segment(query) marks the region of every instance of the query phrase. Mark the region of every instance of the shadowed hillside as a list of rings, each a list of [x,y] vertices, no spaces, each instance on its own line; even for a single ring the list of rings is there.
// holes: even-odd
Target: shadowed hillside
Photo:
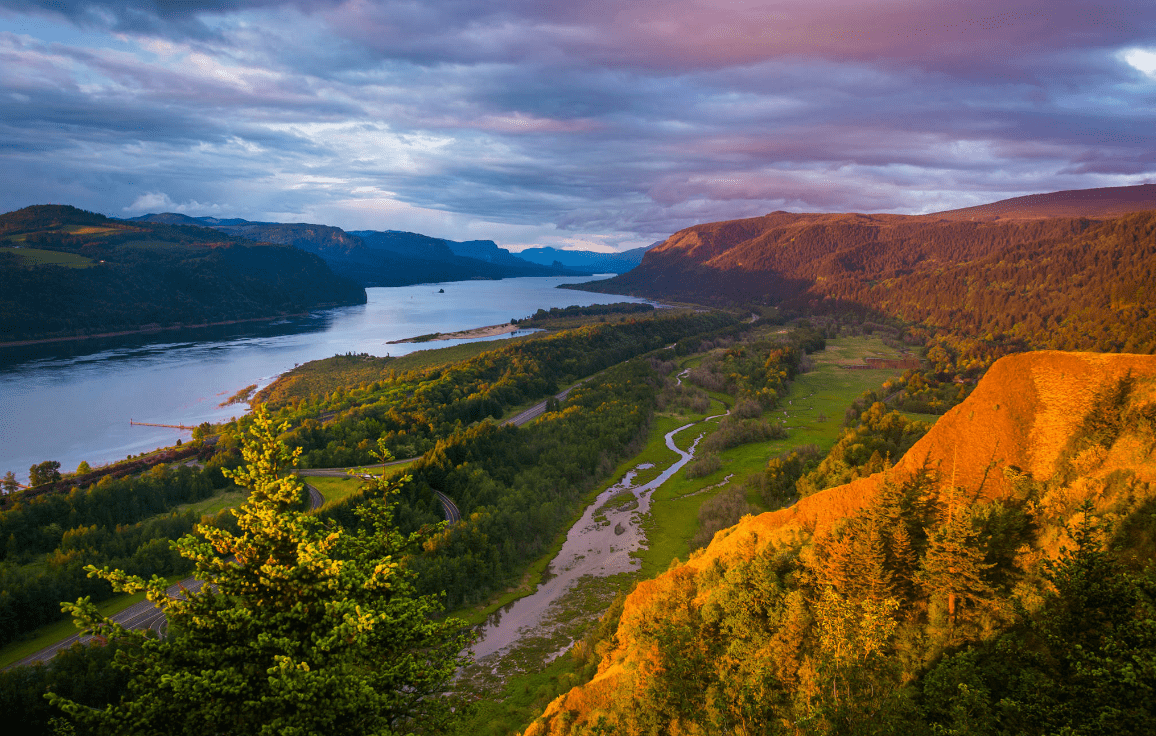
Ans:
[[[1086,685],[1052,681],[1066,664],[1024,660],[1024,677],[1042,676],[1026,685],[1008,681],[985,663],[989,643],[997,662],[1014,662],[1033,642],[1031,631],[1059,631],[1051,617],[1068,595],[1082,595],[1072,572],[1098,565],[1123,580],[1150,561],[1155,529],[1150,515],[1156,500],[1156,357],[1037,351],[1003,358],[993,366],[972,395],[945,416],[890,470],[804,498],[791,508],[750,518],[717,534],[709,547],[655,579],[640,583],[626,600],[615,635],[600,647],[601,663],[593,680],[556,699],[526,734],[611,733],[771,733],[808,720],[817,732],[848,732],[852,724],[872,733],[924,733],[962,717],[952,708],[991,708],[990,726],[951,731],[959,733],[1040,733],[1093,716],[1102,722],[1144,723],[1149,705],[1127,703],[1133,686],[1150,693],[1153,682],[1147,674],[1120,690],[1099,680],[1096,700],[1073,694]],[[1141,636],[1110,655],[1152,662],[1156,639]],[[1048,722],[1031,724],[1026,702],[1034,698],[1053,703]],[[1072,641],[1044,642],[1035,656],[1067,656]],[[1130,625],[1134,596],[1112,613],[1121,631]],[[966,645],[980,647],[962,676],[957,651]],[[1082,610],[1064,608],[1066,616],[1089,616],[1098,605],[1085,597]],[[1068,617],[1064,637],[1078,637],[1085,626]],[[1024,717],[1030,728],[987,731]],[[1018,694],[998,710],[999,687]],[[951,701],[979,688],[969,703]]]
[[[365,303],[365,289],[334,274],[320,257],[291,247],[255,243],[205,228],[117,220],[65,206],[46,205],[27,208],[0,216],[0,333],[5,341],[79,336],[120,331],[267,318],[324,307]]]

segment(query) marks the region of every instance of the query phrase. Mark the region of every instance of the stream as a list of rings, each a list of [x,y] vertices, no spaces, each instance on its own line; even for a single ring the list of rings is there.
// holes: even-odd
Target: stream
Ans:
[[[472,648],[475,661],[503,653],[528,634],[549,625],[545,621],[548,609],[568,592],[581,577],[604,577],[639,570],[641,563],[631,557],[631,553],[641,549],[646,539],[640,523],[649,513],[652,493],[691,461],[702,434],[694,440],[688,451],[679,450],[674,441],[675,435],[698,424],[725,416],[718,415],[684,425],[665,434],[665,445],[680,458],[654,479],[642,485],[632,485],[638,471],[654,467],[649,464],[640,465],[626,474],[621,481],[602,492],[585,510],[581,518],[570,530],[560,552],[556,555],[535,592],[517,600],[491,615],[479,630],[479,637]],[[602,508],[612,497],[624,491],[633,492],[638,506],[630,508]],[[595,514],[602,509],[607,521],[594,520]]]

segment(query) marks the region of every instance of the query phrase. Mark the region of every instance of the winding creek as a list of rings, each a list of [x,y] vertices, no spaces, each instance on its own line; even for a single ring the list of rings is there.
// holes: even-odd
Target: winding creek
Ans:
[[[479,636],[472,649],[476,662],[493,664],[525,637],[533,633],[539,635],[552,626],[551,609],[583,578],[588,576],[602,578],[638,570],[642,564],[630,555],[643,548],[646,538],[640,523],[649,514],[652,494],[694,458],[695,450],[704,433],[699,434],[686,452],[673,441],[675,436],[692,427],[720,418],[726,414],[713,416],[681,426],[665,435],[665,445],[679,455],[679,459],[646,484],[635,486],[633,482],[638,472],[653,467],[646,463],[630,471],[617,483],[600,493],[570,530],[562,548],[551,562],[542,582],[533,594],[517,600],[493,614],[479,630]],[[605,506],[609,500],[623,491],[632,491],[638,506],[627,508]],[[605,514],[606,522],[594,518],[600,511]]]

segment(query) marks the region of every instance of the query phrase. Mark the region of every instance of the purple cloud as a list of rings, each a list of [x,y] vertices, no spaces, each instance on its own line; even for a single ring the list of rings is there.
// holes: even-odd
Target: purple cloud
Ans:
[[[115,215],[136,203],[159,202],[260,219],[282,214],[353,227],[390,227],[389,216],[442,237],[480,237],[494,231],[523,244],[582,238],[609,244],[649,242],[693,222],[761,214],[775,209],[921,212],[1039,191],[1136,183],[1156,175],[1156,79],[1144,67],[1156,47],[1156,7],[1132,0],[1103,4],[1064,2],[775,2],[743,4],[679,1],[474,2],[456,1],[57,2],[0,1],[0,157],[22,180],[0,185],[2,208],[63,199]]]

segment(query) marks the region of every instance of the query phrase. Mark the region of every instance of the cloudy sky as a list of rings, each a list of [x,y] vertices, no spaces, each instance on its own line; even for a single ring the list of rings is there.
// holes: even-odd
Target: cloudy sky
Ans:
[[[785,210],[928,212],[1042,191],[1156,182],[1156,4],[1149,0],[969,2],[965,0],[796,0],[725,2],[714,0],[347,0],[143,0],[0,0],[0,211],[46,202],[67,203],[119,217],[159,211],[265,220],[318,222],[353,229],[405,229],[453,239],[491,238],[515,250],[532,244],[620,249],[649,243],[693,223]]]

